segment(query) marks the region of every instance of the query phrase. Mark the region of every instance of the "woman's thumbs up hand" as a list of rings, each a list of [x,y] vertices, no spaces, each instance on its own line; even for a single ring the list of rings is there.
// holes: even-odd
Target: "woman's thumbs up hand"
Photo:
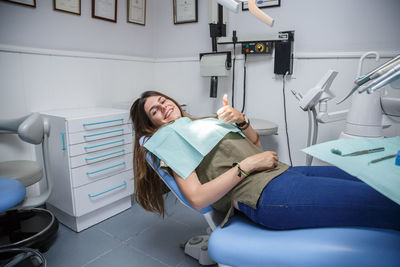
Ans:
[[[224,94],[222,100],[223,106],[225,106],[230,105],[228,103],[227,94]]]
[[[218,119],[228,124],[236,123],[240,123],[244,121],[245,119],[243,114],[239,111],[235,109],[230,105],[228,103],[227,94],[224,94],[222,101],[223,107],[220,108],[217,112]]]

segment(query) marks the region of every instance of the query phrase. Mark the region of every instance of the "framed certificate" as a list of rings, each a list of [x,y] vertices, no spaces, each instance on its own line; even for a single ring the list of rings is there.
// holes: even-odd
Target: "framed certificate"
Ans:
[[[128,0],[127,2],[128,6],[127,8],[128,12],[127,16],[127,20],[129,23],[133,23],[145,26],[146,14],[146,0]]]
[[[36,8],[36,0],[5,0],[6,2],[10,2],[18,4],[32,7]]]
[[[53,0],[54,11],[55,10],[70,13],[78,15],[81,15],[81,0]]]
[[[92,0],[92,17],[95,18],[109,21],[117,23],[117,0]]]
[[[262,8],[276,7],[280,6],[280,0],[258,0],[257,3],[257,7]],[[243,2],[242,5],[242,11],[248,10],[248,3]]]
[[[190,23],[199,21],[198,20],[198,0],[173,0],[173,12],[174,24]]]

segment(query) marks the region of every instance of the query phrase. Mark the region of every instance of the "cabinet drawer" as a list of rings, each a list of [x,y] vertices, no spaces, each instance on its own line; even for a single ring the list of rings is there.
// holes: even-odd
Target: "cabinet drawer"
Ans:
[[[112,137],[106,139],[102,139],[89,142],[85,142],[80,144],[77,144],[70,146],[70,156],[72,157],[101,150],[103,150],[127,144],[129,144],[132,146],[133,139],[132,134],[123,134],[125,135]]]
[[[129,153],[132,153],[132,144],[126,144],[126,145],[114,147],[109,149],[97,151],[92,153],[85,154],[70,158],[71,166],[71,168],[75,168],[81,166],[89,164],[93,164],[93,163],[116,157],[119,157]]]
[[[73,188],[74,188],[114,175],[128,170],[132,170],[133,166],[133,153],[126,154],[102,161],[91,164],[85,165],[77,168],[71,169],[72,175],[72,184]]]
[[[132,194],[133,194],[133,188],[132,171],[127,171],[117,175],[104,179],[95,182],[81,187],[74,190],[75,206],[75,216],[79,217],[90,212],[107,205]]]
[[[90,131],[79,132],[75,133],[69,133],[69,145],[93,141],[107,138],[112,137],[120,136],[120,137],[126,134],[132,133],[132,125],[130,124],[123,124],[125,125],[120,125],[116,126],[103,128]]]
[[[71,119],[68,122],[68,128],[70,133],[99,129],[112,126],[119,126],[130,123],[129,117],[129,113],[128,112],[124,113],[120,113],[112,114],[104,116],[105,115],[87,118]]]

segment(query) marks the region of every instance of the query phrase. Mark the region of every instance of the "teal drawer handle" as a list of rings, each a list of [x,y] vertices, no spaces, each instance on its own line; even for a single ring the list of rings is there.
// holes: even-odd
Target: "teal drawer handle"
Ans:
[[[117,132],[123,132],[124,130],[125,129],[121,129],[117,130],[105,132],[94,134],[88,135],[84,135],[84,138],[96,136],[101,135],[112,133]]]
[[[124,180],[123,184],[120,185],[115,187],[102,192],[94,195],[88,194],[89,197],[93,198],[104,194],[119,188],[127,185],[127,182],[125,181]]]
[[[63,132],[61,132],[62,138],[62,150],[65,151],[66,150],[65,139],[65,133]]]
[[[90,158],[85,158],[85,160],[92,160],[101,158],[111,155],[119,153],[121,153],[125,152],[125,149],[120,150],[115,152],[113,152],[103,155]]]
[[[84,127],[87,126],[102,124],[107,123],[119,121],[123,121],[122,117],[121,119],[117,119],[113,120],[105,121],[100,122],[92,123],[83,124]]]
[[[113,168],[123,165],[127,164],[125,163],[127,162],[123,162],[119,164],[118,164],[108,167],[95,171],[91,172],[87,172],[87,175],[95,174],[96,173],[107,170]]]
[[[92,146],[84,147],[84,149],[90,149],[94,148],[108,145],[117,143],[122,142],[126,141],[124,140],[126,139],[121,139],[121,140],[110,142],[102,144]]]

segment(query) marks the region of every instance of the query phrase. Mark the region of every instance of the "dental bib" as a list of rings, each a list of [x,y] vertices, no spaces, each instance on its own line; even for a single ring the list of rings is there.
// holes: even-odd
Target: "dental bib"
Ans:
[[[184,117],[177,119],[174,123],[161,127],[143,146],[160,159],[180,176],[185,179],[191,174],[204,158],[218,143],[224,136],[230,132],[235,132],[240,133],[244,138],[244,135],[238,128],[231,124],[227,124],[215,118],[209,118],[192,121],[190,118]]]

